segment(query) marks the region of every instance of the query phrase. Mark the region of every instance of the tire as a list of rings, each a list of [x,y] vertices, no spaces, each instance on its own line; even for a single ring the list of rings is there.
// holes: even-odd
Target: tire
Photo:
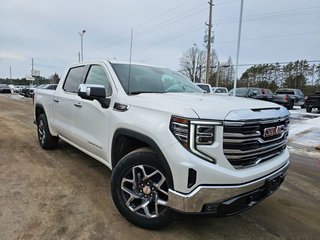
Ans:
[[[294,101],[290,101],[290,103],[288,107],[289,110],[292,110],[294,107]]]
[[[132,223],[140,227],[148,229],[160,229],[169,226],[175,222],[174,212],[166,205],[168,201],[168,184],[166,174],[155,153],[149,148],[141,148],[128,154],[122,158],[113,170],[111,178],[111,189],[113,201],[118,210],[122,216]]]
[[[306,108],[306,112],[310,113],[312,111],[312,107],[308,106]]]
[[[45,114],[41,114],[38,118],[37,122],[38,138],[40,146],[44,149],[52,149],[56,148],[59,141],[59,138],[51,135],[48,124],[47,119]]]
[[[307,108],[306,107],[306,104],[305,103],[300,107],[303,109]]]

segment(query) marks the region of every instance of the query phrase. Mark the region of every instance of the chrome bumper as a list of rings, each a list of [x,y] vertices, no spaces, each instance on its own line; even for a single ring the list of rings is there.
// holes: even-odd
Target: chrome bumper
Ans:
[[[219,204],[226,200],[237,197],[238,196],[256,190],[265,186],[268,179],[273,179],[279,176],[284,177],[288,170],[289,164],[289,160],[285,165],[276,171],[266,176],[251,182],[243,184],[237,185],[215,186],[200,186],[195,189],[189,194],[183,194],[175,191],[169,188],[168,206],[173,209],[183,212],[190,213],[201,213],[205,204]],[[278,186],[271,191],[269,195],[274,192]],[[248,206],[255,205],[249,203]]]

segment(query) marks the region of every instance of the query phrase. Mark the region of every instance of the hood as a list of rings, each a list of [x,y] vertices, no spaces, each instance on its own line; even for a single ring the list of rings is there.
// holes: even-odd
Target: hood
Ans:
[[[279,108],[280,106],[276,104],[264,101],[230,96],[226,96],[197,93],[166,93],[162,94],[156,93],[149,93],[145,94],[141,94],[134,96],[135,99],[133,104],[164,111],[169,112],[173,114],[180,115],[183,117],[191,117],[182,115],[191,110],[195,113],[198,118],[216,120],[224,120],[227,115],[232,111],[239,112],[239,110],[254,110],[275,108]]]

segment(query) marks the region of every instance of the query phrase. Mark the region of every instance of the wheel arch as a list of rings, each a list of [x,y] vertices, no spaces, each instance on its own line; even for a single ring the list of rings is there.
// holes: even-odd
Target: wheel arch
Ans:
[[[135,131],[128,129],[120,128],[115,131],[112,141],[111,160],[112,168],[114,168],[123,156],[130,152],[142,147],[150,147],[154,152],[159,160],[165,171],[167,175],[168,184],[170,188],[174,189],[172,173],[169,165],[165,157],[160,148],[155,141],[151,138],[145,135]],[[121,146],[121,141],[123,145],[123,138],[130,141],[134,141],[134,146],[130,148],[129,147],[130,151],[124,151],[119,154],[119,150],[123,150],[123,146]]]
[[[47,116],[43,106],[42,104],[36,103],[35,110],[35,120],[37,124],[38,120],[38,119],[41,114],[45,114]]]

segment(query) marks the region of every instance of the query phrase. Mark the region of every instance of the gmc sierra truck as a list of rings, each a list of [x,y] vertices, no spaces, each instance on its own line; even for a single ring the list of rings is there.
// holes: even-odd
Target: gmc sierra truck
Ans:
[[[111,183],[111,192],[114,203],[119,212],[129,221],[142,228],[157,229],[170,225],[176,220],[177,212],[186,213],[211,214],[218,217],[236,214],[253,206],[276,191],[283,181],[289,167],[289,154],[286,146],[289,126],[289,114],[286,108],[269,102],[228,96],[207,95],[197,86],[177,73],[165,68],[144,65],[105,61],[90,61],[73,65],[66,70],[55,91],[38,88],[35,93],[34,115],[40,146],[45,149],[57,148],[59,138],[104,164],[112,170]]]
[[[305,108],[305,98],[303,93],[298,89],[293,89],[284,88],[276,90],[273,96],[273,102],[284,106],[288,109],[293,109],[295,105],[296,106],[301,106],[301,108]]]

